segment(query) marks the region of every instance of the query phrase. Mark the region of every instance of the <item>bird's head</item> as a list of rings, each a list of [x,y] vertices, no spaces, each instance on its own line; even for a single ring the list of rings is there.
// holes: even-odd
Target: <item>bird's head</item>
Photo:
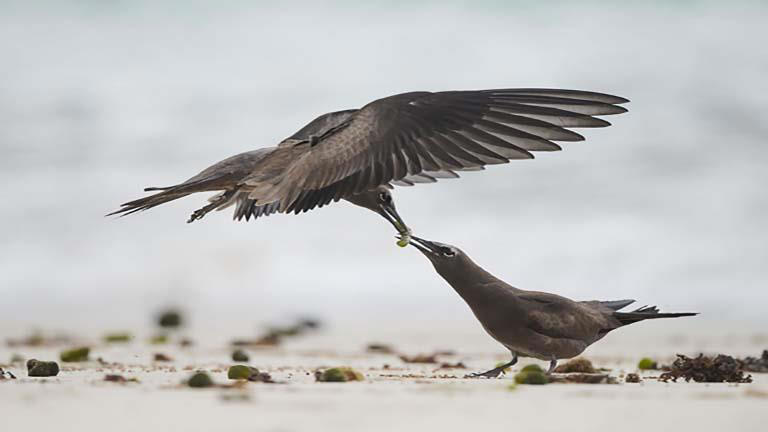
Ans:
[[[455,269],[468,262],[468,258],[464,252],[456,246],[423,239],[411,235],[409,244],[413,246],[420,251],[431,261],[438,272],[442,274],[442,270]]]
[[[384,186],[379,186],[378,188],[358,194],[353,195],[345,198],[347,200],[358,206],[364,207],[379,214],[391,223],[401,235],[409,234],[410,230],[406,225],[398,213],[395,206],[392,195],[388,187]]]

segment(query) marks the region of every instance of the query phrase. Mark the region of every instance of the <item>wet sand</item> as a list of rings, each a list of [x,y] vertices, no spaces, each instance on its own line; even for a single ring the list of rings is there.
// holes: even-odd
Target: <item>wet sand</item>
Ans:
[[[466,364],[467,369],[439,369],[437,364],[404,363],[396,354],[366,352],[362,337],[332,331],[302,336],[274,348],[246,348],[251,364],[284,384],[247,383],[233,388],[192,389],[181,384],[195,370],[207,370],[217,384],[233,384],[226,376],[232,349],[225,343],[201,342],[184,349],[175,344],[151,345],[141,338],[125,344],[92,343],[91,361],[80,363],[60,363],[62,371],[54,378],[29,378],[22,363],[8,367],[19,379],[0,381],[0,430],[157,431],[294,431],[305,430],[414,431],[516,428],[527,431],[550,430],[648,430],[649,425],[662,430],[757,430],[765,426],[768,374],[754,374],[752,384],[663,383],[653,379],[660,371],[642,372],[642,384],[624,383],[623,374],[636,371],[637,359],[649,353],[669,353],[656,359],[667,364],[678,351],[691,353],[690,337],[670,336],[649,347],[645,332],[629,333],[626,338],[610,338],[584,355],[600,367],[610,368],[621,384],[551,384],[544,386],[516,385],[512,390],[513,374],[528,363],[543,363],[524,359],[501,379],[475,380],[462,378],[466,373],[488,369],[505,358],[503,351],[466,343],[445,346],[446,340],[422,340],[420,352],[418,339],[398,344],[394,334],[387,340],[407,354],[429,353],[439,343],[445,348],[466,347],[438,357],[439,362]],[[714,345],[723,344],[721,352],[737,355],[759,354],[760,335],[731,339],[703,333],[699,342],[709,337]],[[364,382],[315,383],[314,372],[318,367],[351,366],[364,374]],[[0,359],[7,359],[14,353],[46,360],[57,360],[61,347],[1,347]],[[104,382],[104,376],[113,373],[140,380],[137,384]],[[174,358],[172,362],[154,362],[153,355],[159,352]]]

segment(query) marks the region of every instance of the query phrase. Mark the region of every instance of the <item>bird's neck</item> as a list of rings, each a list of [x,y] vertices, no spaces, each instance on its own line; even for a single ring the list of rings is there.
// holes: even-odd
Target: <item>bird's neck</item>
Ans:
[[[457,263],[457,267],[449,271],[442,272],[438,270],[441,275],[468,304],[472,307],[481,304],[485,304],[501,295],[508,295],[508,293],[502,293],[506,284],[467,258],[466,257],[464,262]]]

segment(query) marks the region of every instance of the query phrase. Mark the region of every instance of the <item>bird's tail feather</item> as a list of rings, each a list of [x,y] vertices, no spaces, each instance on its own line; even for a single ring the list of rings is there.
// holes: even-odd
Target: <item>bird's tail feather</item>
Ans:
[[[108,216],[117,215],[123,216],[150,209],[157,206],[186,196],[193,193],[206,191],[217,190],[214,186],[221,179],[217,176],[214,176],[192,181],[188,181],[177,185],[164,187],[150,187],[143,189],[146,191],[162,191],[155,194],[135,200],[121,204],[121,208],[106,215]]]
[[[626,325],[648,319],[667,318],[673,318],[698,315],[698,313],[661,313],[656,306],[645,306],[631,312],[614,312],[613,316],[620,321],[622,325]]]
[[[635,300],[629,299],[624,300],[606,301],[600,301],[601,305],[610,309],[617,311],[635,302]]]

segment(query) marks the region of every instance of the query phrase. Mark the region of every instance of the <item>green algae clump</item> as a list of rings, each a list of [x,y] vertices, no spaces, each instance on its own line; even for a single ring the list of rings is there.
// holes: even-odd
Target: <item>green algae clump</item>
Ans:
[[[330,368],[323,371],[317,371],[315,375],[316,381],[323,382],[338,382],[359,381],[363,381],[364,379],[363,375],[359,372],[349,367],[337,367],[333,368]]]
[[[538,370],[531,368],[529,370],[525,370],[525,368],[520,372],[515,375],[514,379],[517,384],[541,385],[549,383],[547,375],[543,373],[540,367],[537,366]],[[528,365],[530,366],[534,366],[536,365]]]
[[[247,353],[243,350],[241,349],[237,349],[232,353],[231,357],[233,361],[238,362],[247,362],[249,361],[249,357]]]
[[[204,388],[211,387],[214,385],[213,381],[207,373],[202,371],[194,373],[188,380],[186,384],[190,387],[195,388]]]
[[[115,333],[111,333],[104,336],[103,340],[108,343],[124,343],[129,342],[134,338],[131,334],[127,332],[119,332]]]
[[[544,373],[543,369],[538,365],[534,364],[530,364],[528,365],[527,365],[521,369],[521,372],[531,372]]]
[[[236,380],[248,380],[255,375],[259,374],[258,370],[252,367],[244,365],[234,365],[229,368],[227,375],[229,379]]]
[[[29,359],[26,364],[28,372],[28,376],[33,377],[43,377],[56,376],[59,372],[59,367],[57,363],[53,361],[41,361],[34,359]]]
[[[637,368],[641,370],[654,370],[658,368],[657,364],[658,363],[650,358],[646,357],[640,360],[638,364]]]
[[[62,362],[80,362],[87,361],[89,357],[90,349],[89,347],[80,347],[71,349],[60,352],[60,358]]]
[[[168,335],[160,333],[150,338],[149,343],[155,345],[165,344],[168,343]]]

